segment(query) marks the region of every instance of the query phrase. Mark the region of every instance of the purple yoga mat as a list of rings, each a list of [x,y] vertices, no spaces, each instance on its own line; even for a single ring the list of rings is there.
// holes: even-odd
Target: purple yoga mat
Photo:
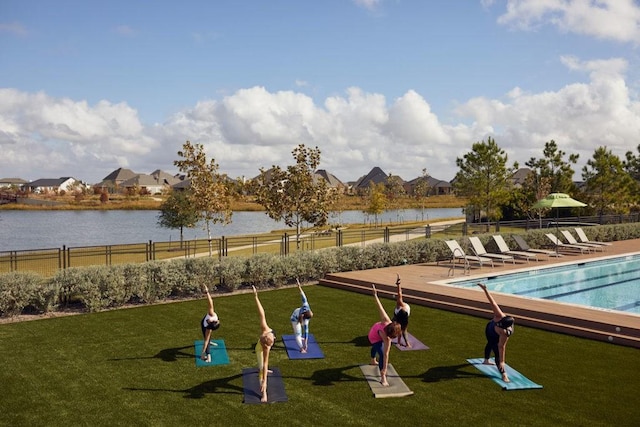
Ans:
[[[430,348],[424,344],[408,332],[406,333],[409,343],[411,347],[404,346],[397,343],[397,338],[392,341],[397,348],[402,351],[421,350],[427,350]],[[403,341],[404,344],[404,340]]]

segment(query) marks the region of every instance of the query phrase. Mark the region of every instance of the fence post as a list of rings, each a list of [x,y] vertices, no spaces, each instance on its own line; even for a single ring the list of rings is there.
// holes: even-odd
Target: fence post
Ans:
[[[384,238],[383,239],[385,243],[389,243],[390,237],[390,232],[388,227],[385,227],[384,234],[383,233]]]
[[[462,232],[463,236],[466,236],[468,232],[468,226],[466,222],[464,222],[462,228]]]
[[[496,221],[495,229],[496,233],[499,232],[500,232],[500,222],[498,221]]]
[[[430,225],[426,225],[425,228],[425,238],[429,239],[430,237],[431,239],[431,227]]]

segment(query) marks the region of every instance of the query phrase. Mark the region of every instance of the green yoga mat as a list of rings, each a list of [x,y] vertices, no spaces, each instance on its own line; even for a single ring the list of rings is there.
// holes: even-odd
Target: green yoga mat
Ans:
[[[200,356],[202,352],[204,340],[198,340],[194,342],[195,354],[195,362],[197,367],[205,367],[209,366],[229,364],[229,359],[224,341],[225,340],[219,339],[210,340],[211,344],[210,346],[211,362],[207,362],[201,359]]]
[[[484,358],[475,358],[473,359],[467,359],[467,361],[499,385],[505,390],[535,389],[539,389],[543,388],[542,385],[537,384],[506,364],[505,365],[505,370],[510,380],[511,381],[507,383],[503,381],[500,373],[495,365],[487,365],[483,364]]]
[[[408,388],[401,378],[397,373],[392,365],[388,363],[387,370],[387,381],[390,386],[383,386],[380,382],[380,372],[377,365],[359,365],[373,393],[375,398],[380,398],[401,397],[413,395],[414,392]]]

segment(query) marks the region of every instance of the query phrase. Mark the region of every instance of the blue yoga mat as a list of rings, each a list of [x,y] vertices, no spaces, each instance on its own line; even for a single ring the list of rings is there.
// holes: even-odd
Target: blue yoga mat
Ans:
[[[257,368],[244,368],[242,372],[244,396],[243,403],[248,404],[261,404],[260,382]],[[276,367],[269,367],[273,372],[268,374],[267,383],[267,403],[282,402],[289,401],[285,391],[284,384],[280,370]]]
[[[407,332],[407,336],[409,343],[412,347],[408,347],[398,344],[398,338],[394,339],[392,342],[398,349],[402,351],[421,350],[427,350],[430,348],[424,344],[412,335]],[[402,341],[404,344],[404,339]]]
[[[324,358],[324,355],[313,335],[314,334],[309,334],[306,353],[301,353],[297,343],[294,335],[283,335],[282,337],[289,359],[313,359]]]
[[[202,352],[204,340],[198,340],[194,342],[195,352],[195,362],[197,367],[205,367],[209,366],[229,364],[229,359],[224,341],[225,340],[220,339],[210,340],[211,344],[210,346],[211,362],[208,363],[200,358]]]
[[[542,385],[537,384],[506,364],[505,365],[505,370],[510,380],[509,384],[503,381],[500,373],[495,365],[487,365],[483,364],[484,358],[475,358],[473,359],[467,359],[467,361],[499,385],[505,390],[534,389],[538,389],[543,388]]]

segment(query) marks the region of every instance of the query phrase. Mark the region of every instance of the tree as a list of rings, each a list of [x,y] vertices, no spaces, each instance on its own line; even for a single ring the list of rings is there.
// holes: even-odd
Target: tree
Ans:
[[[282,220],[287,226],[296,228],[296,244],[299,249],[303,223],[309,223],[312,227],[322,226],[327,223],[330,206],[335,200],[336,194],[328,185],[327,181],[315,177],[315,171],[320,163],[320,151],[316,146],[313,150],[300,143],[292,152],[296,164],[288,166],[286,171],[275,165],[269,170],[260,169],[260,174],[254,184],[256,201],[264,207],[268,216],[277,221]]]
[[[593,156],[582,169],[582,175],[585,185],[585,195],[590,206],[595,208],[600,217],[606,213],[627,213],[633,201],[634,180],[625,170],[622,162],[619,157],[615,155],[605,147],[599,147],[595,151]]]
[[[630,150],[626,154],[626,160],[622,162],[625,170],[632,178],[635,182],[633,192],[635,194],[635,198],[634,202],[636,203],[640,202],[640,144],[637,148],[639,155],[634,155]]]
[[[184,227],[190,228],[195,227],[199,219],[198,212],[190,199],[189,191],[172,191],[167,198],[161,205],[158,217],[158,225],[165,228],[180,230],[180,246],[182,249],[183,243],[183,231]]]
[[[380,183],[376,184],[372,181],[370,181],[368,195],[369,203],[365,212],[370,215],[374,215],[375,225],[378,226],[378,215],[383,212],[386,207],[387,203],[387,197],[385,193],[385,183]]]
[[[208,162],[202,144],[191,145],[190,141],[186,141],[182,150],[177,153],[183,159],[174,161],[174,165],[185,174],[190,183],[189,200],[198,214],[198,220],[204,221],[209,243],[209,255],[212,256],[211,229],[211,224],[220,223],[227,224],[231,222],[231,192],[226,178],[218,173],[218,165],[213,158]]]
[[[564,160],[565,152],[559,149],[555,141],[552,140],[545,143],[545,147],[543,151],[544,158],[540,159],[532,158],[524,164],[531,168],[536,177],[530,183],[538,188],[543,183],[549,186],[549,192],[532,201],[532,204],[550,193],[567,193],[571,194],[575,193],[575,185],[573,181],[574,171],[570,165],[576,164],[579,157],[578,154],[570,154],[568,160]]]
[[[384,184],[385,189],[387,198],[392,200],[397,197],[401,196],[405,194],[405,192],[402,179],[398,176],[389,174]]]
[[[426,168],[423,168],[421,177],[417,180],[413,190],[413,196],[421,202],[421,206],[422,220],[424,220],[424,213],[425,205],[424,200],[429,194],[430,188],[428,179],[430,175],[428,173]]]
[[[473,144],[471,152],[465,154],[463,158],[457,158],[456,163],[459,169],[454,179],[454,188],[458,195],[466,197],[469,202],[467,207],[473,210],[475,219],[479,219],[480,213],[484,212],[488,220],[498,220],[501,214],[500,207],[508,202],[511,185],[511,177],[518,166],[516,162],[510,169],[506,165],[509,157],[498,146],[493,138],[489,137],[487,141],[477,142]]]

